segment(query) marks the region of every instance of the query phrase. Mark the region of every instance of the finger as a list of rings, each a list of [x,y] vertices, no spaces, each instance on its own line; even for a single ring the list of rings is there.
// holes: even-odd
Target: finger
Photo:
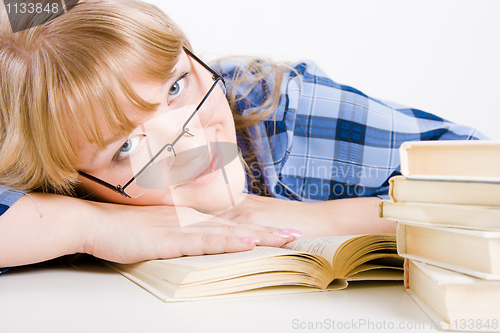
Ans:
[[[265,226],[257,224],[251,223],[241,222],[235,221],[231,221],[233,226],[237,226],[246,228],[258,231],[262,231],[271,233],[276,232],[281,230],[278,228]]]
[[[258,245],[273,246],[281,246],[289,242],[294,240],[294,237],[299,237],[303,234],[300,231],[288,228],[289,229],[282,229],[264,226],[251,223],[239,222],[229,220],[217,217],[214,217],[209,220],[181,227],[181,230],[187,233],[206,233],[215,234],[217,233],[225,235],[229,233],[236,236],[242,237],[249,236],[249,230],[261,233],[252,233],[251,236],[261,238],[262,242]],[[150,227],[179,229],[179,225],[165,224],[166,225],[160,224],[156,225],[151,225]],[[230,226],[233,227],[238,227],[239,229],[226,228]],[[239,230],[239,234],[235,232]]]
[[[255,230],[263,231],[272,232],[280,230],[279,228],[265,226],[257,224],[246,222],[242,222],[218,217],[214,217],[213,219],[196,224],[191,225],[191,226],[204,225],[210,225],[214,226],[219,225],[223,225],[238,226],[247,228]]]
[[[247,222],[242,222],[234,221],[235,220],[228,222],[222,222],[225,224],[234,226],[238,226],[250,229],[272,233],[279,233],[284,237],[283,233],[286,233],[291,235],[295,237],[300,237],[302,234],[302,232],[298,230],[291,228],[284,228],[270,227],[258,224]]]
[[[164,255],[160,254],[161,257],[167,258],[171,258],[189,255],[217,254],[222,253],[247,251],[253,249],[256,244],[249,238],[243,238],[232,236],[228,236],[217,234],[195,233],[188,233],[177,237],[165,247]]]
[[[280,228],[262,226],[250,223],[239,222],[227,220],[219,220],[215,221],[206,221],[188,225],[184,226],[175,225],[171,224],[156,224],[148,226],[154,228],[162,228],[177,229],[181,228],[187,232],[192,232],[199,231],[201,228],[214,227],[230,226],[239,227],[260,231],[271,233],[280,231]]]
[[[260,240],[259,245],[278,247],[282,246],[288,242],[295,239],[292,235],[278,230],[272,232],[257,230],[239,226],[220,225],[218,226],[201,226],[198,228],[192,227],[188,229],[186,228],[182,229],[183,232],[188,233],[214,234],[218,234],[226,236],[231,236],[243,238],[248,237],[258,238]]]

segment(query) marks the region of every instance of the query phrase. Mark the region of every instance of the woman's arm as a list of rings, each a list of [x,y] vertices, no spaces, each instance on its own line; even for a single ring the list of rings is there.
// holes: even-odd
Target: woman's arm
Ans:
[[[318,236],[351,235],[381,233],[396,233],[396,222],[384,219],[378,218],[378,204],[380,199],[376,197],[340,199],[314,203],[306,203],[252,195],[248,195],[243,202],[231,210],[220,216],[237,222],[264,224],[279,228],[291,227],[302,231],[304,236]]]
[[[219,218],[212,218],[204,222],[184,227],[180,227],[173,207],[163,206],[144,207],[99,203],[64,196],[35,193],[31,193],[30,197],[26,195],[17,200],[0,218],[0,267],[15,266],[39,262],[64,255],[78,253],[88,253],[100,258],[123,263],[132,263],[148,259],[169,258],[187,255],[244,251],[255,247],[255,238],[260,239],[259,245],[281,246],[294,238],[272,235],[277,229],[239,223]]]

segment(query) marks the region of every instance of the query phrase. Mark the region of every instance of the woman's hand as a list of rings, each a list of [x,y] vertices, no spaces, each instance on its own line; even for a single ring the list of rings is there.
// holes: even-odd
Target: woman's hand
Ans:
[[[365,234],[376,233],[394,233],[396,224],[392,221],[378,218],[378,206],[379,198],[362,198],[342,199],[313,203],[306,203],[252,195],[248,195],[238,206],[218,216],[234,221],[264,225],[279,228],[292,228],[301,230],[306,237]]]
[[[281,232],[277,229],[255,224],[237,222],[218,217],[205,216],[205,221],[180,227],[175,208],[168,206],[135,206],[104,204],[94,203],[97,209],[94,223],[90,226],[88,235],[82,252],[88,253],[100,258],[121,263],[132,263],[150,259],[161,259],[173,258],[188,255],[195,255],[245,251],[253,248],[256,244],[270,246],[279,247],[295,239],[292,235]],[[184,208],[184,219],[192,213],[193,220],[199,221],[201,213],[189,208]]]
[[[250,223],[270,226],[281,229],[286,228],[292,228],[302,231],[305,236],[323,236],[332,235],[336,232],[333,225],[329,223],[325,212],[319,209],[318,205],[311,203],[305,203],[297,201],[291,201],[275,198],[258,196],[249,194],[243,201],[234,208],[218,216],[237,222]]]

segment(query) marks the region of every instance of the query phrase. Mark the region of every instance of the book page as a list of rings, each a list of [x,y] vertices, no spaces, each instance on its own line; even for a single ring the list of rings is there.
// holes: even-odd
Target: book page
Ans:
[[[167,267],[171,265],[176,266],[181,266],[195,268],[207,267],[228,266],[232,264],[251,261],[276,256],[290,254],[295,254],[295,251],[291,251],[287,249],[259,246],[249,251],[230,253],[217,254],[194,256],[188,256],[174,259],[154,260],[143,263],[145,264],[162,266]]]
[[[385,269],[382,268],[378,269],[374,269],[360,272],[356,274],[351,275],[347,277],[347,281],[358,281],[377,280],[381,280],[388,281],[386,280],[399,281],[403,281],[404,275],[402,270],[390,269]]]
[[[347,236],[316,237],[312,238],[300,238],[289,243],[284,245],[282,248],[310,253],[319,255],[325,258],[331,263],[338,248],[347,241],[360,236],[358,235],[349,235]]]

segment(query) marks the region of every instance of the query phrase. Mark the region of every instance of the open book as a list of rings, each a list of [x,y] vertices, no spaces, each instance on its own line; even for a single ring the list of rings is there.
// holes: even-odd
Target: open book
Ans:
[[[350,280],[403,280],[403,259],[397,255],[395,234],[378,234],[377,235],[343,236],[299,239],[287,244],[283,248],[257,247],[250,251],[244,252],[213,255],[192,256],[163,260],[152,260],[130,265],[107,263],[128,278],[165,301],[189,300],[204,297],[240,293],[235,296],[244,296],[345,288]],[[257,292],[238,293],[253,290]]]

